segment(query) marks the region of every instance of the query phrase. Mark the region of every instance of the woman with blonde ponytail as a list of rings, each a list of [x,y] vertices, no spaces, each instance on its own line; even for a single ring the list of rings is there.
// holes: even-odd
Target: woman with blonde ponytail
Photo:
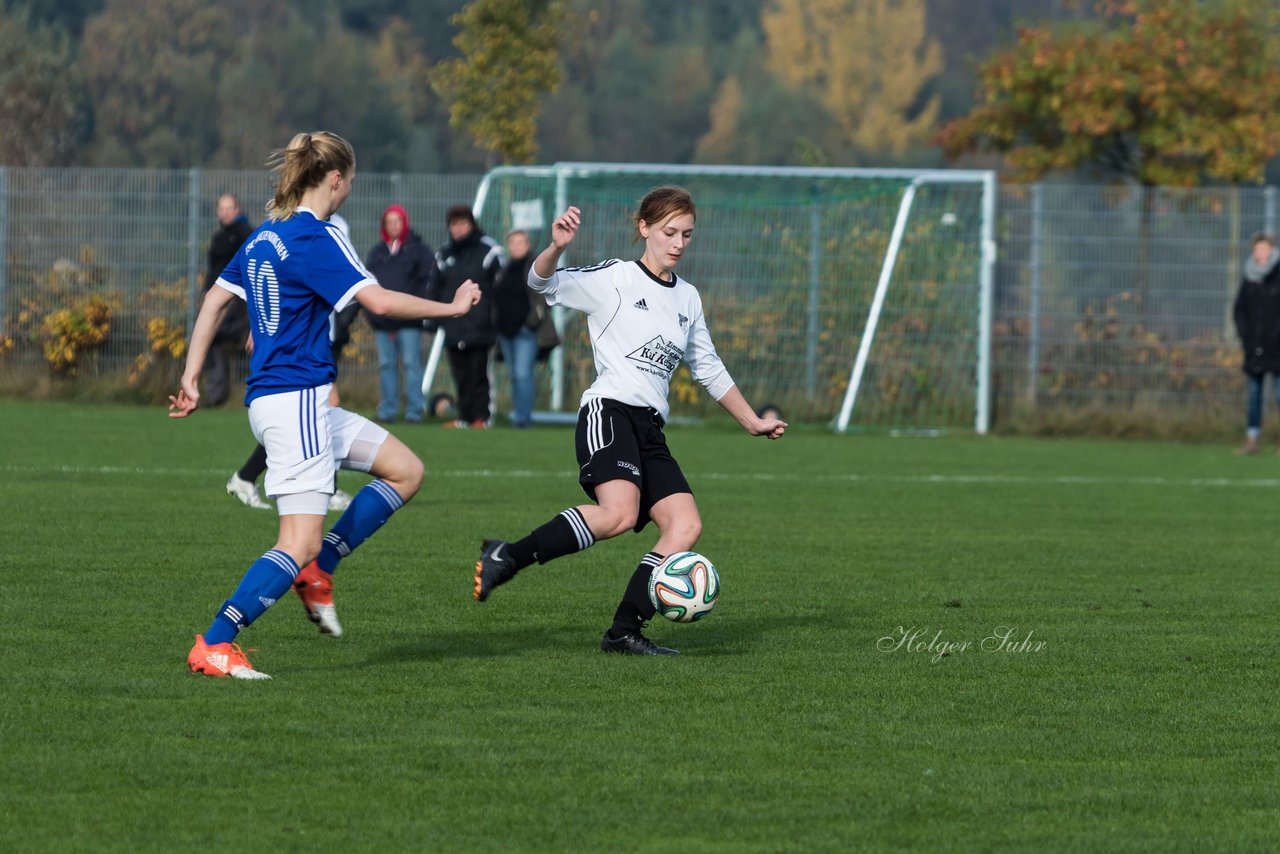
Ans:
[[[252,234],[206,295],[192,333],[180,390],[169,398],[170,417],[185,418],[199,409],[199,375],[224,310],[234,297],[247,301],[254,350],[245,399],[252,431],[267,451],[266,492],[276,500],[280,521],[277,543],[253,563],[203,635],[198,634],[187,658],[190,671],[212,676],[254,679],[270,678],[253,667],[234,639],[291,588],[301,597],[307,617],[326,635],[337,637],[342,633],[331,594],[334,568],[418,492],[423,480],[423,465],[416,455],[379,425],[359,415],[329,404],[329,391],[337,373],[330,345],[331,316],[354,301],[372,315],[414,320],[464,316],[480,299],[479,287],[468,280],[448,304],[383,289],[367,271],[344,233],[327,221],[349,197],[355,175],[355,155],[350,143],[334,133],[320,131],[297,134],[268,161],[275,175],[275,195],[267,207],[268,219]],[[327,535],[323,526],[338,466],[372,474],[374,479],[358,493]]]

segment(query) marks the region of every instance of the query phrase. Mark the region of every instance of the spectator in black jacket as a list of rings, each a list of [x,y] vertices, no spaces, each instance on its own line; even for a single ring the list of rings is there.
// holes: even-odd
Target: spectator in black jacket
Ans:
[[[1234,305],[1233,313],[1236,329],[1242,343],[1248,392],[1247,427],[1245,442],[1236,452],[1245,456],[1258,453],[1262,411],[1263,385],[1265,374],[1272,374],[1278,402],[1280,402],[1280,253],[1271,234],[1259,233],[1253,237],[1251,256],[1246,260],[1243,280]]]
[[[394,422],[400,409],[399,370],[403,369],[406,423],[419,424],[424,417],[425,403],[421,386],[423,374],[422,353],[423,323],[365,314],[374,329],[379,364],[380,398],[377,410],[377,420],[386,423]],[[384,210],[381,223],[381,240],[369,251],[366,266],[383,288],[426,298],[436,271],[436,262],[431,248],[411,230],[407,210],[394,203]]]
[[[528,272],[534,261],[529,235],[524,230],[512,230],[507,237],[508,260],[497,277],[494,298],[495,305],[494,320],[500,350],[511,376],[513,405],[512,424],[518,428],[530,427],[535,396],[534,367],[536,362],[558,337],[544,297],[527,286]]]
[[[492,319],[492,298],[496,277],[504,262],[501,246],[481,230],[470,207],[456,204],[448,209],[446,217],[450,238],[437,254],[438,271],[437,284],[429,298],[448,301],[462,283],[469,279],[481,286],[481,302],[465,316],[441,321],[450,365],[457,389],[457,407],[459,418],[445,426],[487,428],[490,422],[490,385],[488,375],[489,354],[496,340]]]
[[[234,300],[228,307],[211,345],[204,370],[204,404],[211,406],[221,406],[230,396],[230,358],[228,350],[243,351],[248,341],[249,323],[246,305],[242,300]],[[253,231],[253,227],[244,214],[236,196],[231,193],[223,193],[217,198],[216,215],[220,225],[210,239],[203,293],[207,292]]]

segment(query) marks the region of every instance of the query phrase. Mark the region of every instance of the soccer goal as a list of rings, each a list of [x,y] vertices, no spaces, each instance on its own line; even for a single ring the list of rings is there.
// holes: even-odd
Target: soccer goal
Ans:
[[[990,339],[994,254],[995,176],[988,171],[706,166],[650,164],[562,163],[551,166],[498,168],[484,176],[472,207],[488,232],[498,237],[517,227],[530,232],[536,252],[548,242],[550,222],[570,203],[583,209],[583,225],[562,264],[640,256],[627,222],[646,190],[668,182],[688,187],[698,207],[697,226],[689,254],[677,271],[701,292],[711,332],[731,374],[753,405],[777,405],[791,422],[829,423],[836,431],[989,429]],[[550,384],[541,398],[553,413],[576,408],[577,396],[594,379],[592,357],[582,316],[569,312],[556,315],[564,345],[552,353]],[[672,383],[672,414],[698,417],[717,409],[682,367]],[[436,341],[423,386],[429,386],[439,361],[440,340]]]

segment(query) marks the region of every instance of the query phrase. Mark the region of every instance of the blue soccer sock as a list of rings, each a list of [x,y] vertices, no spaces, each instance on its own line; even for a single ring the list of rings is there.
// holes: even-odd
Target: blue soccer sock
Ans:
[[[404,499],[384,480],[373,480],[355,495],[347,509],[324,538],[317,562],[322,572],[333,573],[340,561],[346,557],[383,526],[392,514],[404,506]]]
[[[288,591],[299,570],[295,561],[283,551],[273,549],[268,551],[248,569],[232,596],[224,603],[204,637],[206,644],[213,645],[234,640],[240,630],[251,624]]]

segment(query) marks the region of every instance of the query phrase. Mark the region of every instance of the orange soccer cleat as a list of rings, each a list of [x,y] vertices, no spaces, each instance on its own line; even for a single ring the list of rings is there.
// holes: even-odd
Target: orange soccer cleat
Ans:
[[[318,562],[313,561],[300,571],[293,583],[293,590],[301,599],[309,620],[318,625],[322,634],[338,637],[342,636],[342,628],[337,618],[332,593],[333,582],[331,574],[323,572],[318,566]]]
[[[188,665],[192,672],[222,678],[228,677],[242,679],[270,679],[270,676],[254,669],[243,651],[238,645],[229,642],[212,645],[206,644],[202,635],[197,635],[193,646],[188,656]]]

